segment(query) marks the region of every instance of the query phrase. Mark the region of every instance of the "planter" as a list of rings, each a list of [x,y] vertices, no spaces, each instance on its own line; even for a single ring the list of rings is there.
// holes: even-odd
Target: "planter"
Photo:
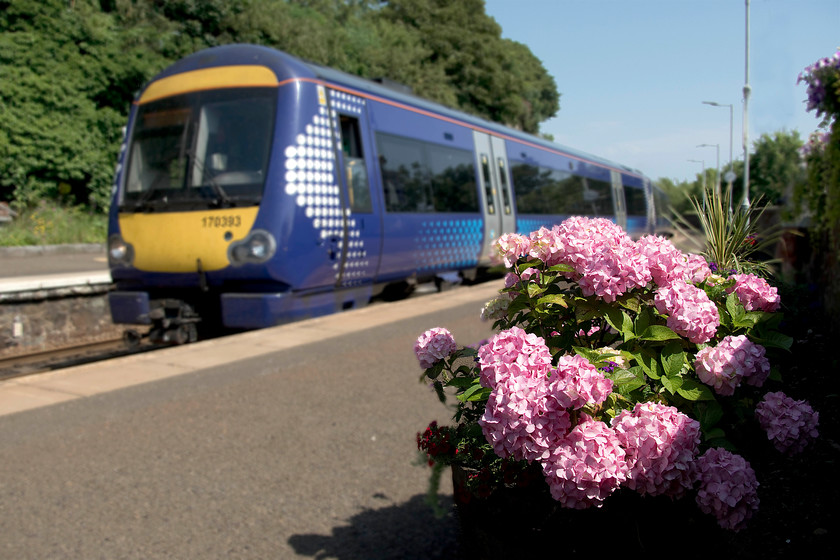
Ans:
[[[538,554],[588,557],[610,551],[624,555],[628,552],[653,553],[664,550],[689,550],[680,557],[694,557],[695,543],[689,544],[700,536],[717,534],[718,530],[711,516],[705,516],[697,508],[691,496],[675,502],[666,497],[643,497],[632,491],[620,490],[607,499],[602,507],[577,510],[562,508],[551,496],[548,486],[541,477],[541,471],[528,486],[501,486],[484,497],[473,495],[466,487],[468,472],[454,465],[452,471],[455,504],[461,528],[460,543],[463,558],[487,560],[500,559],[534,558]]]

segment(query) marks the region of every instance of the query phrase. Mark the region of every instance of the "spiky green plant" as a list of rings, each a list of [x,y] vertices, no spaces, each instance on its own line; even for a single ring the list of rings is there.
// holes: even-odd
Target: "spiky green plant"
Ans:
[[[773,248],[787,229],[781,224],[771,225],[758,231],[758,224],[767,207],[760,205],[760,199],[747,206],[741,205],[732,206],[732,190],[727,188],[721,193],[714,189],[707,189],[702,201],[695,197],[690,198],[694,211],[700,223],[700,230],[681,215],[676,213],[677,218],[674,224],[677,230],[686,235],[701,235],[705,240],[702,253],[708,261],[716,264],[719,270],[768,276],[773,274],[772,264],[778,259],[757,260],[757,256],[764,251]]]

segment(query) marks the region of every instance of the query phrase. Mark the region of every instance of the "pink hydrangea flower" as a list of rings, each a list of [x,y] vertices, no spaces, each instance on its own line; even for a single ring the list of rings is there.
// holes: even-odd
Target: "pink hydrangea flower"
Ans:
[[[789,397],[782,392],[773,392],[766,394],[761,402],[756,406],[755,413],[759,423],[766,432],[769,440],[773,443],[777,450],[788,455],[794,455],[803,451],[807,445],[818,437],[819,414],[804,400],[795,400]]]
[[[751,274],[736,274],[731,277],[736,280],[736,284],[727,291],[731,294],[734,291],[741,303],[747,311],[759,311],[774,312],[778,310],[780,306],[780,299],[777,288],[773,287],[764,279]]]
[[[712,276],[712,272],[706,260],[703,256],[695,254],[686,254],[686,267],[690,281],[696,284],[700,283]]]
[[[693,464],[699,449],[700,439],[700,423],[680,412],[674,407],[652,402],[636,403],[632,412],[624,410],[611,421],[618,438],[625,451],[629,471],[626,486],[644,495],[665,495],[675,498],[681,497],[693,486],[694,478]]]
[[[733,336],[729,335],[722,339],[716,346],[704,348],[697,352],[695,362],[695,370],[699,379],[704,383],[714,388],[717,393],[723,396],[731,396],[742,380],[751,385],[760,387],[769,375],[770,369],[769,361],[765,356],[765,348],[752,342],[745,335]]]
[[[528,237],[514,233],[508,233],[502,235],[496,242],[497,249],[504,262],[505,266],[509,268],[513,267],[516,262],[519,258],[528,254],[530,247],[530,240]]]
[[[550,232],[543,229],[532,235],[532,256],[539,258],[548,265],[565,264],[572,266],[576,272],[565,275],[578,281],[584,296],[596,295],[608,302],[614,302],[616,297],[632,289],[644,286],[651,280],[646,258],[637,251],[635,244],[627,234],[616,224],[604,218],[591,218],[575,216],[554,227]]]
[[[457,347],[453,336],[447,329],[438,327],[429,330],[422,334],[415,342],[414,349],[416,355],[420,363],[421,368],[427,369],[435,365],[438,361],[447,357],[456,351]]]
[[[552,449],[559,445],[569,428],[571,423],[569,415],[563,404],[547,396],[547,379],[543,376],[509,376],[499,380],[489,397],[483,414],[478,422],[486,439],[493,447],[495,453],[502,458],[511,456],[516,459],[529,461],[542,460],[548,457]]]
[[[697,504],[704,513],[713,514],[722,528],[737,531],[745,527],[747,522],[758,509],[759,503],[757,492],[758,482],[754,471],[746,460],[741,456],[720,448],[712,448],[702,455],[695,464],[697,479],[700,484],[696,497]]]
[[[551,354],[543,338],[515,326],[510,329],[500,332],[478,350],[478,359],[480,367],[480,377],[482,386],[493,389],[501,381],[509,377],[547,377],[551,367]]]
[[[559,358],[556,370],[551,373],[549,384],[549,392],[553,395],[568,408],[579,409],[588,404],[602,404],[612,390],[612,381],[582,356],[576,355],[566,355]]]
[[[657,310],[667,316],[666,325],[678,334],[686,337],[690,341],[696,343],[705,343],[713,337],[720,323],[718,309],[703,290],[692,285],[681,279],[675,279],[669,285],[659,287],[655,294],[654,301]]]
[[[646,257],[652,278],[657,286],[664,286],[676,279],[684,279],[690,272],[687,266],[687,260],[684,254],[667,239],[663,237],[651,235],[646,235],[639,239],[636,244],[638,251]]]
[[[530,246],[529,255],[534,258],[538,259],[550,266],[558,263],[554,255],[562,251],[562,248],[558,242],[554,229],[550,230],[542,226],[540,229],[533,232],[529,235]]]
[[[585,509],[592,506],[601,507],[605,499],[627,480],[628,468],[623,450],[614,431],[604,423],[585,417],[584,421],[573,428],[562,442],[542,464],[546,480],[549,485],[552,497],[564,507],[576,509]]]

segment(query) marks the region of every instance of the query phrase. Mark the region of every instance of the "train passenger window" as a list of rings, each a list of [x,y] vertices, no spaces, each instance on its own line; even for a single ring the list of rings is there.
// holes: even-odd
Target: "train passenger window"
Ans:
[[[502,191],[505,214],[508,215],[512,213],[507,173],[504,158],[498,158],[498,165],[500,181],[500,186]]]
[[[488,155],[484,154],[481,154],[482,175],[483,177],[485,193],[487,204],[487,208],[488,214],[493,215],[495,212],[495,208],[491,174]]]
[[[513,183],[518,213],[523,214],[575,215],[612,215],[611,183],[591,179],[562,170],[538,166],[522,162],[514,162],[512,166]]]
[[[470,151],[378,132],[376,139],[379,156],[386,210],[390,212],[478,212],[478,197],[473,159]]]
[[[341,115],[340,119],[342,152],[344,156],[345,177],[351,211],[365,213],[372,212],[372,204],[369,185],[362,147],[359,122],[357,118]]]
[[[625,184],[624,189],[627,212],[628,215],[637,216],[646,216],[647,210],[646,196],[644,190],[639,187],[630,186]]]

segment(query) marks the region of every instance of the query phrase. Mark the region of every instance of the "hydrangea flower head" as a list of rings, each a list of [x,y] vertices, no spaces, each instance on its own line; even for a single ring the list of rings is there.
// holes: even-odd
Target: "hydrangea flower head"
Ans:
[[[640,253],[646,257],[653,281],[659,286],[664,286],[676,279],[684,279],[690,272],[687,266],[687,260],[683,253],[664,237],[651,235],[647,235],[640,238],[636,244]]]
[[[695,254],[685,254],[686,262],[685,266],[688,272],[688,276],[691,282],[698,284],[709,278],[713,273],[709,265],[703,256]]]
[[[655,294],[654,301],[656,309],[667,316],[666,325],[676,333],[686,337],[690,341],[696,343],[705,343],[713,337],[720,323],[719,313],[716,305],[709,298],[705,291],[680,279],[675,279],[668,285],[659,287]]]
[[[770,286],[768,282],[762,278],[751,274],[736,274],[732,276],[736,281],[736,284],[727,291],[731,294],[734,291],[741,303],[747,311],[759,311],[774,312],[778,310],[780,306],[780,299],[777,288]]]
[[[558,446],[570,427],[570,417],[565,407],[554,399],[547,398],[547,379],[543,376],[530,377],[526,376],[509,376],[499,380],[489,397],[483,414],[478,422],[486,439],[493,447],[495,453],[500,457],[512,457],[517,460],[533,461],[547,459],[551,450]]]
[[[723,338],[717,346],[704,348],[697,352],[695,362],[695,370],[699,379],[704,383],[712,387],[721,396],[731,396],[742,381],[755,386],[761,386],[769,375],[770,369],[769,361],[765,356],[765,348],[752,342],[745,335],[733,336],[729,335]]]
[[[612,381],[604,376],[603,372],[599,370],[586,359],[578,355],[566,355],[559,358],[556,370],[551,373],[549,388],[550,393],[566,406],[575,409],[579,409],[589,404],[602,404],[612,390]]]
[[[508,307],[512,299],[506,294],[494,298],[488,301],[484,306],[481,311],[480,317],[482,321],[486,321],[500,319],[506,317]]]
[[[633,411],[623,411],[611,421],[619,441],[626,452],[626,459],[629,469],[626,486],[644,495],[667,495],[673,498],[680,498],[692,487],[694,480],[693,464],[699,449],[700,439],[700,423],[680,412],[674,407],[652,402],[636,403]]]
[[[650,272],[646,258],[638,252],[635,244],[627,234],[616,224],[604,218],[590,218],[577,216],[568,219],[552,230],[553,237],[549,259],[544,262],[549,265],[561,263],[572,266],[575,270],[575,274],[567,274],[567,277],[577,280],[585,297],[595,295],[609,302],[615,301],[616,297],[636,288],[644,287],[650,280]]]
[[[741,456],[720,448],[711,448],[695,462],[697,478],[700,484],[696,497],[697,504],[704,513],[713,514],[722,528],[737,531],[745,527],[747,522],[758,509],[759,501],[757,493],[758,482],[754,471],[746,460]]]
[[[453,336],[447,329],[438,327],[429,330],[422,334],[415,342],[414,349],[416,355],[420,363],[421,368],[427,369],[433,366],[440,360],[449,356],[457,350],[457,346]]]
[[[478,360],[480,367],[480,377],[482,386],[493,389],[500,381],[510,377],[547,377],[551,367],[551,354],[543,338],[531,333],[528,333],[521,328],[516,326],[501,332],[496,335],[486,344],[479,348],[478,355]]]
[[[604,423],[587,417],[570,431],[562,442],[543,463],[543,471],[550,488],[551,495],[563,507],[578,509],[585,509],[592,506],[601,507],[605,499],[627,480],[628,467],[625,458],[625,453],[614,431]]]
[[[527,255],[530,249],[530,240],[528,237],[514,233],[508,233],[503,235],[496,241],[496,246],[499,253],[503,260],[506,267],[511,268],[520,257]]]
[[[788,455],[792,455],[802,452],[807,445],[818,437],[819,416],[806,401],[793,399],[781,392],[772,392],[766,394],[761,402],[756,406],[755,414],[761,426],[766,432],[769,440],[773,443],[777,450]]]

